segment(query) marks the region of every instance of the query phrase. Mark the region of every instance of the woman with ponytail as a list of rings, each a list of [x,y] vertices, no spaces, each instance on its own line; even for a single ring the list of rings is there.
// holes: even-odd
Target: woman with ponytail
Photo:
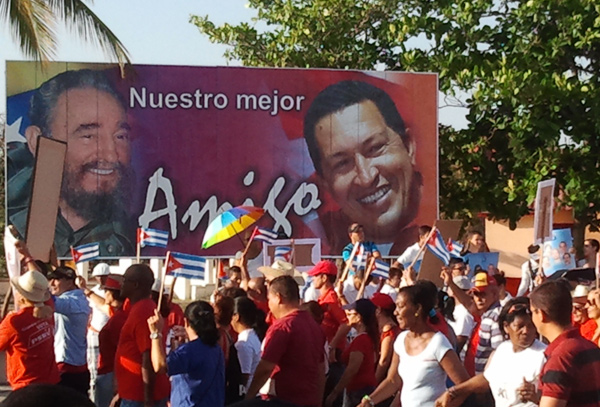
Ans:
[[[253,301],[246,297],[239,297],[234,300],[233,316],[231,322],[231,326],[238,335],[238,339],[235,345],[242,373],[242,382],[244,386],[244,395],[252,380],[253,376],[261,357],[261,342],[267,330],[267,325],[265,321],[265,315],[263,311],[259,310]]]
[[[167,373],[171,378],[171,395],[170,402],[172,407],[189,406],[203,406],[207,407],[218,406],[223,406],[225,402],[225,365],[223,353],[218,343],[219,337],[219,332],[216,326],[214,312],[210,304],[204,301],[197,301],[189,304],[185,310],[185,330],[187,338],[187,342],[174,349],[166,357],[164,345],[160,337],[164,324],[164,319],[157,311],[148,320],[152,340],[151,357],[153,367],[156,373]]]
[[[347,366],[342,376],[326,399],[325,406],[330,407],[340,394],[344,391],[343,407],[356,406],[364,394],[369,394],[376,386],[375,367],[376,355],[379,344],[379,332],[376,315],[376,307],[369,299],[360,299],[352,304],[345,306],[348,323],[358,334],[346,348],[342,354],[342,362]]]

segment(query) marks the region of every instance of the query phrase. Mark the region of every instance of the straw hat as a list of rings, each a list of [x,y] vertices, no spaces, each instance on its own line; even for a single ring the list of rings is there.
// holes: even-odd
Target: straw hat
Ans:
[[[276,278],[282,276],[292,276],[296,282],[300,285],[304,285],[304,280],[299,271],[295,269],[291,263],[280,260],[275,260],[271,266],[264,266],[258,267],[258,271],[262,273],[265,277]]]
[[[26,299],[34,303],[41,303],[46,301],[50,298],[50,294],[48,290],[49,283],[45,276],[41,272],[35,271],[29,271],[18,277],[11,278],[11,285]]]

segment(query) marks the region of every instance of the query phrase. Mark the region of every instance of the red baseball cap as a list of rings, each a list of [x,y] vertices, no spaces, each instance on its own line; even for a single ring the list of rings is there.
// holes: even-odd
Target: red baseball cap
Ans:
[[[121,290],[121,289],[123,282],[123,276],[119,275],[111,274],[109,274],[106,279],[106,283],[101,286],[102,289],[117,290]]]
[[[371,302],[376,306],[383,309],[393,309],[395,308],[395,304],[393,300],[389,295],[381,293],[375,293],[371,299]]]
[[[323,274],[337,276],[338,272],[338,268],[332,261],[322,260],[317,263],[314,268],[309,271],[308,274],[310,276],[315,276]]]

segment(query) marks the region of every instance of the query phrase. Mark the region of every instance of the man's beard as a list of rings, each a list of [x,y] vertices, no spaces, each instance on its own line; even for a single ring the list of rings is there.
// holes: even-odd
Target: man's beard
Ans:
[[[61,197],[74,212],[79,216],[91,222],[95,221],[106,223],[121,219],[127,214],[130,194],[132,187],[133,172],[130,167],[126,167],[119,163],[115,165],[114,170],[118,172],[119,178],[117,184],[110,192],[102,191],[89,192],[84,190],[80,185],[87,171],[94,168],[98,168],[97,163],[89,163],[84,165],[75,171],[69,169],[65,166],[61,188]]]

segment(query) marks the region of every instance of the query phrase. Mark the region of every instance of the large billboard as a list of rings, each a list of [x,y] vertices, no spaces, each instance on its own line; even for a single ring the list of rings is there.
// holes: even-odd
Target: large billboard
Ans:
[[[105,64],[53,63],[43,71],[32,62],[7,62],[7,218],[23,235],[25,231],[37,137],[51,137],[67,143],[55,238],[58,256],[69,257],[69,247],[99,241],[102,257],[134,256],[137,226],[170,231],[169,250],[213,256],[229,255],[241,249],[243,239],[234,238],[205,250],[199,249],[208,223],[221,212],[239,204],[263,207],[267,213],[257,224],[294,238],[321,238],[323,254],[338,256],[349,241],[347,230],[352,221],[363,225],[367,239],[377,243],[383,255],[398,254],[416,241],[416,228],[422,224],[432,224],[438,215],[437,74],[306,69],[266,69],[237,67],[133,66],[122,75],[117,65]],[[165,249],[145,248],[142,256],[162,256]]]

